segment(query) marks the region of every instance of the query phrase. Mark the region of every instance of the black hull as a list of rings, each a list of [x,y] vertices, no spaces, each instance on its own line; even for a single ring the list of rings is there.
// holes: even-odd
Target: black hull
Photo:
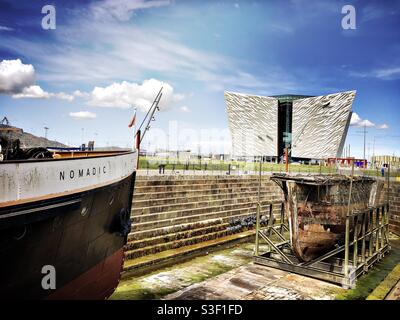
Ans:
[[[123,263],[123,250],[130,228],[130,216],[135,178],[135,173],[118,182],[95,189],[52,199],[46,199],[29,204],[0,208],[0,299],[103,299],[112,294],[118,284]],[[56,289],[43,289],[42,280],[48,273],[42,273],[42,268],[46,265],[54,266],[56,273]]]

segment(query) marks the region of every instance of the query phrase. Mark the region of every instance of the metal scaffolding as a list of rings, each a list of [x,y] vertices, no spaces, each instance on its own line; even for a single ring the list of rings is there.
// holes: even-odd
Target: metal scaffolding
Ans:
[[[339,244],[331,251],[309,262],[302,262],[295,256],[290,243],[290,232],[288,224],[284,218],[284,207],[282,202],[280,218],[278,222],[273,218],[272,203],[270,207],[268,226],[260,227],[260,210],[257,210],[256,229],[256,237],[254,261],[255,263],[327,281],[341,285],[345,288],[353,288],[358,277],[368,271],[374,263],[382,259],[390,249],[388,238],[388,221],[389,205],[387,202],[375,207],[370,207],[366,210],[349,212],[346,216],[345,244]],[[264,241],[267,245],[266,251],[260,254],[260,241]],[[349,230],[352,224],[354,230]]]

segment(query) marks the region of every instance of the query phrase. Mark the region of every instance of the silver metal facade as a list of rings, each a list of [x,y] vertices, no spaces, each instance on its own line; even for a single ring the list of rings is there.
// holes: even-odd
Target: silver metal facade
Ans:
[[[319,158],[338,157],[341,155],[350,122],[352,104],[355,97],[355,91],[349,91],[340,93],[295,100],[293,102],[292,131],[292,157],[307,158]]]
[[[248,156],[275,155],[277,152],[277,125],[278,101],[276,98],[252,95],[248,95],[230,92],[225,92],[225,100],[227,108],[229,126],[232,139],[232,153],[236,156]]]
[[[292,157],[321,159],[320,158],[336,157],[341,155],[350,122],[352,104],[355,97],[356,91],[348,91],[329,95],[298,99],[293,101],[292,124]],[[251,95],[229,92],[225,92],[225,97],[229,126],[232,138],[232,154],[236,156],[278,156],[278,99],[274,97]]]

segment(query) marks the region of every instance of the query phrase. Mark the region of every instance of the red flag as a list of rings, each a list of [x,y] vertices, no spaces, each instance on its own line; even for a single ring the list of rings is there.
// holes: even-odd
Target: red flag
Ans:
[[[135,113],[131,121],[128,126],[130,128],[135,124],[136,120],[136,110]]]

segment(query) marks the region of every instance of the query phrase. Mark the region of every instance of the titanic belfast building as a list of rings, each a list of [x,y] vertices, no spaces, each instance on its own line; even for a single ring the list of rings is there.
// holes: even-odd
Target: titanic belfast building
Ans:
[[[232,139],[232,156],[243,158],[250,158],[255,156],[269,157],[273,159],[279,159],[283,156],[285,147],[288,147],[290,157],[297,160],[320,159],[341,156],[350,122],[352,111],[352,105],[356,92],[351,91],[320,96],[288,95],[268,96],[261,96],[230,92],[225,92],[225,101],[227,110],[229,126]]]

